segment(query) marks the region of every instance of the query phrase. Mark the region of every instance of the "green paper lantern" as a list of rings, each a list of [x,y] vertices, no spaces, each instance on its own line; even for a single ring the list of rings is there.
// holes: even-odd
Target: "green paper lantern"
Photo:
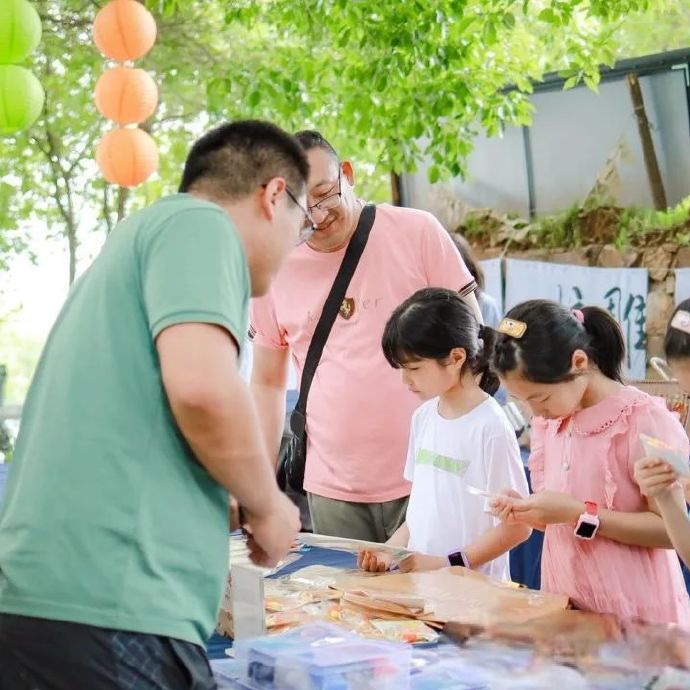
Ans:
[[[0,0],[0,64],[9,64],[22,62],[35,50],[40,41],[42,31],[40,18],[35,8],[26,0]]]
[[[38,79],[27,69],[19,66],[11,65],[0,65],[0,136],[5,136],[13,134],[30,126],[38,119],[43,107],[45,96],[44,91]]]

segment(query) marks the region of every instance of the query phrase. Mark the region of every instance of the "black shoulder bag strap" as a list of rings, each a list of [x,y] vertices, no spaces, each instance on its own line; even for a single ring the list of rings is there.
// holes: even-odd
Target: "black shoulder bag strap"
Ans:
[[[326,343],[345,297],[346,292],[367,242],[375,217],[377,207],[373,204],[368,204],[362,209],[357,227],[349,243],[333,284],[325,303],[308,349],[301,378],[298,401],[290,419],[290,429],[293,435],[285,467],[287,483],[295,490],[303,492],[302,487],[306,457],[306,410],[309,391]]]

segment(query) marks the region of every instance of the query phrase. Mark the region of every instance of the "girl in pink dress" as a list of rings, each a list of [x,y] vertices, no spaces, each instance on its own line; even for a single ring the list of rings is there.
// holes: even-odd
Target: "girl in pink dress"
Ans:
[[[649,435],[690,453],[686,432],[662,401],[623,384],[621,369],[626,348],[617,322],[604,310],[593,307],[572,311],[551,301],[534,300],[514,307],[500,327],[493,363],[509,393],[527,404],[534,414],[530,466],[534,494],[526,498],[509,497],[495,501],[493,510],[503,518],[523,522],[545,532],[542,562],[542,590],[568,595],[576,607],[652,623],[676,623],[690,629],[690,605],[680,567],[654,499],[645,499],[634,477],[635,462],[644,456],[639,434]]]
[[[677,469],[663,460],[656,458],[643,458],[637,462],[635,469],[635,478],[645,496],[653,498],[658,506],[671,540],[678,553],[686,565],[690,566],[690,528],[686,500],[690,500],[690,475],[679,475]],[[683,392],[690,394],[690,298],[678,305],[668,325],[664,343],[664,353],[672,374]]]

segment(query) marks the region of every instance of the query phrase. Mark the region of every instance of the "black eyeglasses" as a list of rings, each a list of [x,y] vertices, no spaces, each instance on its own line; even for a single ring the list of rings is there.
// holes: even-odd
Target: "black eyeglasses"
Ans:
[[[296,206],[301,210],[305,217],[302,228],[301,227],[298,244],[302,244],[310,240],[316,230],[316,224],[309,210],[303,206],[301,204],[287,186],[285,188],[286,193]]]
[[[306,207],[311,213],[315,209],[324,212],[335,208],[340,204],[342,196],[341,175],[342,170],[339,165],[338,172],[338,192],[330,194],[314,205]]]
[[[300,245],[310,240],[316,230],[316,224],[308,209],[301,204],[286,184],[285,191],[290,199],[302,212],[304,216],[304,219],[298,240],[297,245]],[[267,183],[265,183],[261,186],[266,189]]]

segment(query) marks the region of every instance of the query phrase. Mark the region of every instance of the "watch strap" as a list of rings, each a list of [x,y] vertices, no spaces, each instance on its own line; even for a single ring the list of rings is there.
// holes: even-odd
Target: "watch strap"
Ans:
[[[447,556],[451,566],[459,566],[469,568],[469,563],[466,556],[463,551],[458,551]]]

